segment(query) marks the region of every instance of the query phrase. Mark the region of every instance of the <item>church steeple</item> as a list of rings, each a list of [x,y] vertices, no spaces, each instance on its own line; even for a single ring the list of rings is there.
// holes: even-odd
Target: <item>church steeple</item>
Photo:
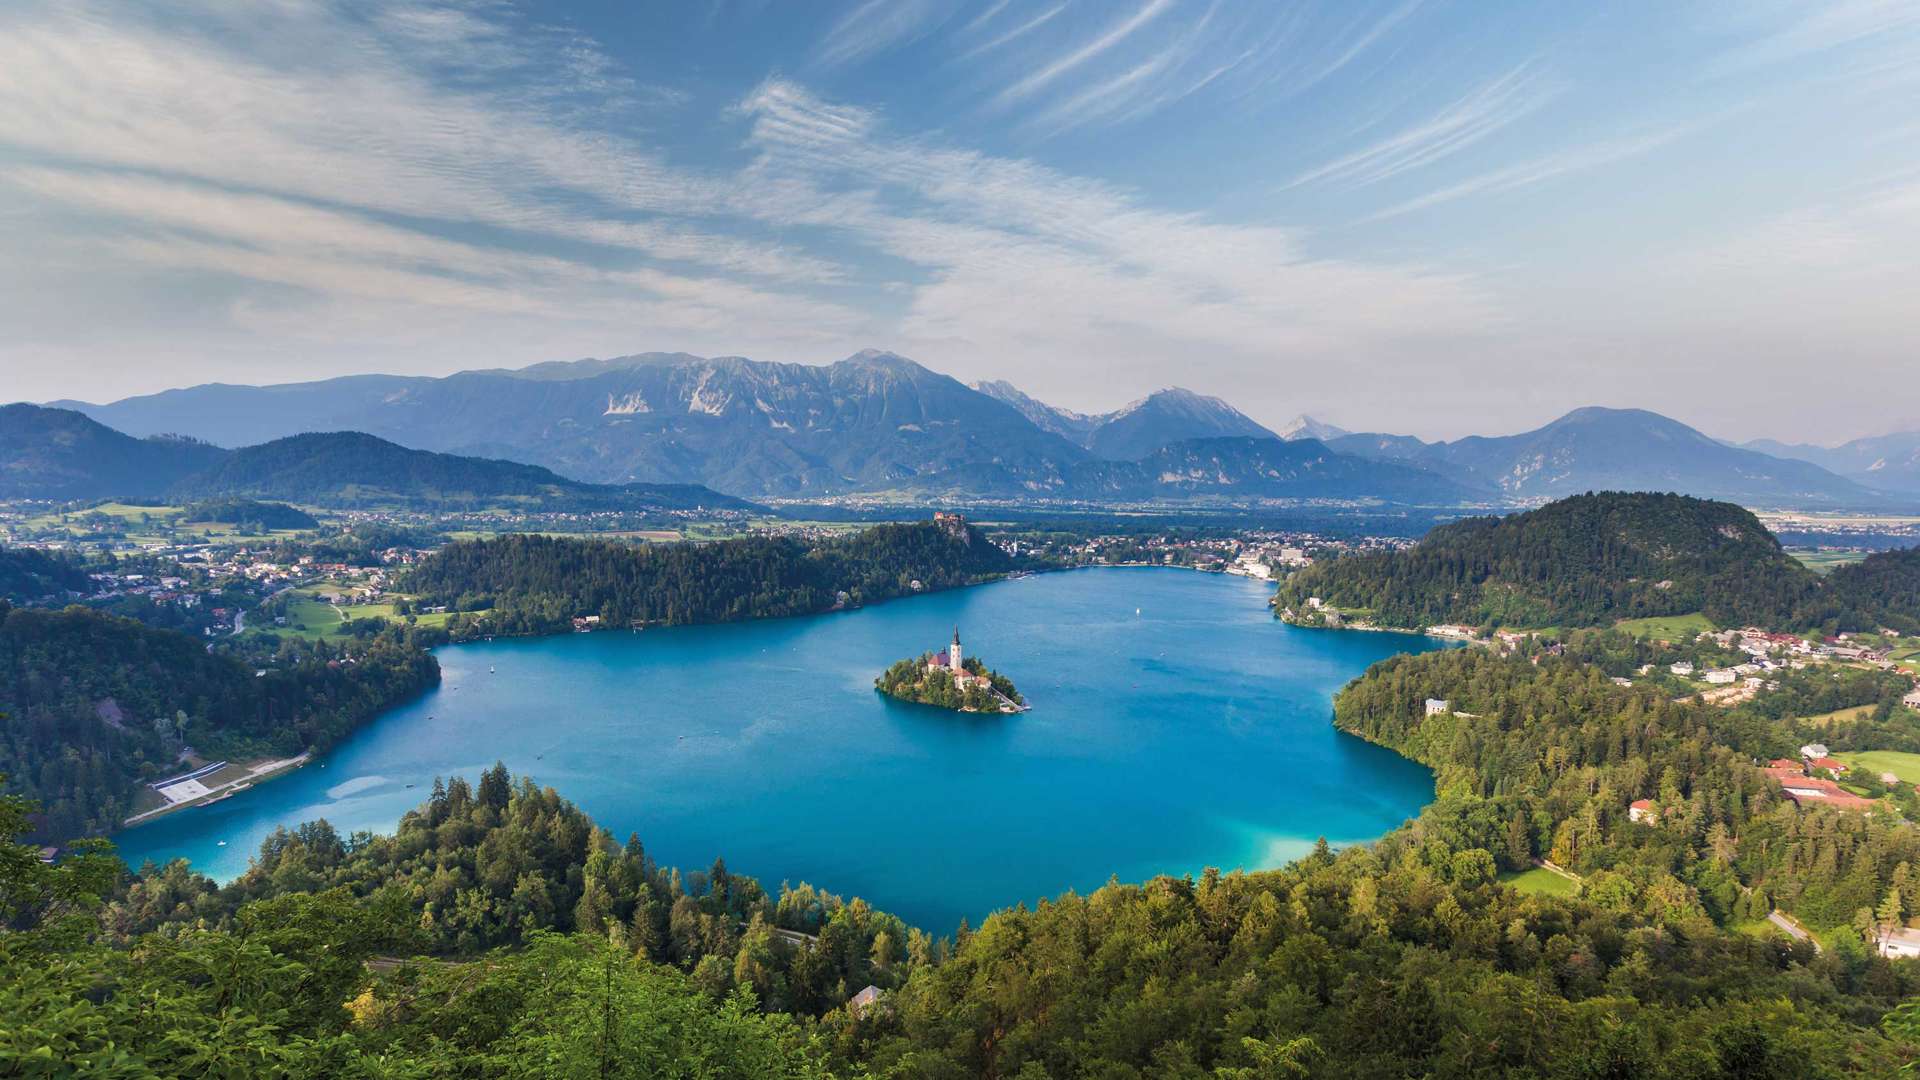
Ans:
[[[963,652],[959,632],[956,625],[952,642],[949,651],[949,661],[951,670],[958,672],[962,670]]]

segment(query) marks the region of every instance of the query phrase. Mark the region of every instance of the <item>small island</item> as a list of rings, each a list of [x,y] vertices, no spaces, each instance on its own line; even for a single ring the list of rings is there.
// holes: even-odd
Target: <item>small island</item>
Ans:
[[[948,648],[895,662],[874,682],[878,691],[902,700],[965,712],[1016,713],[1029,708],[1010,680],[986,667],[977,657],[964,657],[958,628]]]

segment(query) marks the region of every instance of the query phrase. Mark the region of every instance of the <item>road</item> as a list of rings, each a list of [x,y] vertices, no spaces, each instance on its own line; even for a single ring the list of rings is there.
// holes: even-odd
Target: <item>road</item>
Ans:
[[[1796,922],[1776,910],[1770,912],[1767,917],[1768,921],[1794,938],[1811,942],[1814,946],[1817,955],[1821,950],[1821,946],[1807,931]]]

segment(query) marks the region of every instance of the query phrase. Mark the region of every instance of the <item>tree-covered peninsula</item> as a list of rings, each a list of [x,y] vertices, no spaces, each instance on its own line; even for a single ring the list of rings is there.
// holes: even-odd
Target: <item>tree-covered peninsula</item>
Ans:
[[[876,525],[851,533],[808,541],[787,537],[759,537],[703,543],[641,544],[527,534],[449,544],[415,568],[404,585],[425,604],[444,605],[457,612],[487,612],[471,622],[471,633],[546,633],[566,630],[575,618],[592,618],[604,626],[680,625],[809,614],[991,580],[1016,569],[1016,561],[972,527],[948,514],[930,522]]]
[[[1909,625],[1920,586],[1920,558],[1900,553],[1882,554],[1821,579],[1794,560],[1753,514],[1740,506],[1670,494],[1606,492],[1570,497],[1529,512],[1502,517],[1478,517],[1436,527],[1410,550],[1349,555],[1314,564],[1283,581],[1276,594],[1275,610],[1292,621],[1315,624],[1358,618],[1380,627],[1415,629],[1441,624],[1535,628],[1607,626],[1618,620],[1702,613],[1717,625],[1857,629]]]
[[[965,712],[1009,713],[1023,711],[1027,704],[1010,679],[986,667],[978,657],[963,655],[958,630],[947,650],[929,652],[919,657],[897,661],[875,680],[876,689],[897,699]]]

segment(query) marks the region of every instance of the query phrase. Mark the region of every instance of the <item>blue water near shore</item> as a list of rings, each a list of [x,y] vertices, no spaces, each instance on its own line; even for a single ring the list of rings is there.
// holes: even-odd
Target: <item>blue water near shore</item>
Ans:
[[[238,874],[272,828],[324,817],[341,830],[387,831],[427,794],[435,775],[476,775],[497,759],[574,800],[619,839],[634,830],[662,864],[702,870],[717,856],[774,890],[785,879],[859,897],[939,933],[1013,903],[1165,873],[1277,866],[1304,853],[1320,835],[1339,844],[1375,838],[1417,812],[1433,793],[1428,770],[1331,728],[1331,695],[1376,659],[1436,647],[1429,639],[1399,634],[1302,630],[1272,620],[1262,583],[1172,569],[1116,568],[1054,573],[835,614],[721,626],[499,640],[440,649],[441,687],[371,723],[306,768],[209,807],[186,810],[116,837],[129,862],[187,857],[196,869],[224,880]],[[1020,716],[982,717],[897,702],[874,693],[871,680],[893,660],[942,646],[958,624],[967,649],[1013,679],[1035,708]]]

